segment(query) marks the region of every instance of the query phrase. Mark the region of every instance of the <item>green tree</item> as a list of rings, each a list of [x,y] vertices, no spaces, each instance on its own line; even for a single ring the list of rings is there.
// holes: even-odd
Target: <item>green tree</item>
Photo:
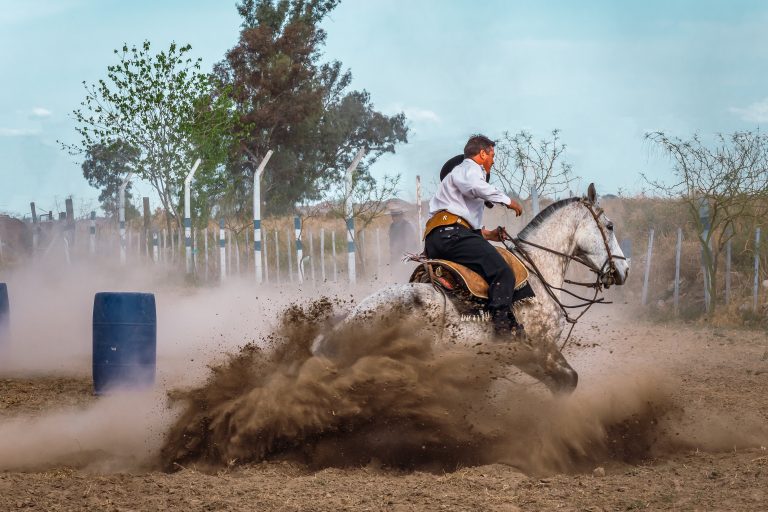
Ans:
[[[103,210],[112,217],[117,218],[119,203],[118,192],[124,178],[129,172],[136,172],[136,166],[140,151],[120,140],[118,140],[108,145],[97,143],[88,148],[85,153],[85,157],[81,167],[84,175],[90,185],[100,190],[99,201]],[[137,214],[132,204],[131,184],[129,183],[125,190],[126,200],[126,214]]]
[[[238,44],[228,52],[224,61],[216,67],[217,77],[230,89],[235,108],[233,155],[227,172],[245,179],[228,179],[232,183],[240,183],[244,186],[231,193],[247,195],[255,167],[270,148],[275,151],[263,178],[262,189],[271,213],[291,212],[297,203],[319,199],[343,177],[343,171],[350,163],[359,147],[368,149],[366,160],[358,167],[363,174],[371,164],[384,153],[394,152],[396,144],[407,142],[406,118],[403,114],[388,116],[376,111],[366,91],[347,91],[351,81],[351,72],[343,70],[340,62],[320,63],[321,52],[326,36],[319,24],[337,4],[339,0],[244,0],[237,7],[244,20]]]
[[[172,220],[180,228],[183,181],[195,158],[203,158],[206,166],[199,170],[196,179],[206,182],[206,172],[210,174],[216,170],[216,162],[210,159],[206,151],[216,154],[218,145],[199,144],[208,136],[216,135],[219,129],[229,129],[229,125],[219,126],[215,122],[227,118],[218,111],[227,106],[227,95],[211,96],[213,85],[210,76],[200,71],[200,60],[188,56],[192,46],[171,44],[167,50],[153,53],[149,42],[145,41],[140,47],[124,45],[121,50],[114,50],[120,61],[107,67],[107,78],[92,84],[85,84],[86,96],[79,109],[72,111],[81,140],[79,144],[62,145],[73,154],[83,154],[96,145],[109,147],[119,140],[138,151],[135,167],[137,177],[147,181],[157,193],[161,203],[168,214],[165,219],[170,230]]]

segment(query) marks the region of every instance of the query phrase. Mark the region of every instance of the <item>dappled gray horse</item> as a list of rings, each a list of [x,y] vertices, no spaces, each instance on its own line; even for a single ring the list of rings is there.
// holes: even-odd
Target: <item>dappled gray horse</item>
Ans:
[[[436,283],[410,283],[388,287],[366,298],[352,310],[339,327],[346,327],[355,322],[369,322],[390,317],[394,313],[412,317],[429,332],[437,346],[459,343],[494,350],[510,364],[539,380],[554,392],[569,392],[576,388],[578,376],[562,355],[557,344],[568,324],[566,310],[561,305],[560,289],[564,287],[566,272],[571,261],[577,261],[596,272],[596,289],[625,283],[630,269],[615,236],[613,224],[597,204],[597,193],[591,184],[586,197],[561,200],[547,207],[522,230],[515,241],[513,251],[524,261],[530,272],[529,281],[536,297],[515,304],[515,315],[525,326],[527,335],[522,339],[516,337],[505,343],[494,338],[490,322],[468,320],[456,298]],[[317,338],[312,348],[314,354],[332,356],[334,349],[325,338]]]

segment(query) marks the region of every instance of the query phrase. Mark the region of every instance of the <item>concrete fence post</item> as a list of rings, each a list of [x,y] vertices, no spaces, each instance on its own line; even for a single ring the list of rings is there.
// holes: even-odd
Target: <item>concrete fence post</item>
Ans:
[[[313,239],[312,232],[308,231],[307,234],[307,238],[309,242],[309,250],[310,272],[311,281],[315,282],[315,254],[314,243]]]
[[[191,206],[191,182],[195,173],[201,162],[202,161],[198,158],[194,163],[190,171],[187,175],[184,182],[184,225],[185,247],[186,274],[191,274],[193,271],[192,244]]]
[[[348,277],[350,285],[356,283],[355,238],[355,228],[353,206],[353,180],[354,172],[367,151],[362,147],[355,156],[351,164],[347,169],[345,175],[346,194],[345,195],[345,214],[347,233]]]
[[[198,257],[197,255],[198,251],[198,247],[196,233],[197,235],[197,230],[193,230],[192,235],[192,258],[193,268],[196,273],[198,266]]]
[[[267,237],[265,236],[261,241],[261,250],[259,256],[260,260],[260,264],[262,264],[263,274],[263,282],[269,282],[269,267],[268,248]]]
[[[333,281],[337,283],[337,259],[336,250],[335,233],[334,229],[331,233],[332,241],[331,239],[332,251],[333,273]]]
[[[276,272],[276,281],[279,285],[281,283],[280,268],[280,253],[279,236],[278,231],[276,228],[274,232],[275,246],[275,250]]]
[[[92,256],[96,254],[96,212],[91,210],[90,215],[89,242],[89,251]]]
[[[150,248],[151,243],[150,239],[151,217],[150,210],[149,197],[142,197],[143,213],[143,235],[145,246],[146,258],[151,257]]]
[[[710,312],[713,306],[711,292],[712,288],[710,268],[708,261],[712,261],[712,255],[710,233],[711,226],[710,211],[708,203],[705,198],[699,198],[699,219],[702,227],[701,240],[705,242],[702,248],[701,254],[704,282],[704,302],[706,312]]]
[[[326,282],[326,265],[325,242],[325,232],[324,228],[321,228],[320,233],[320,254],[321,274],[321,278],[322,282]]]
[[[232,263],[232,231],[227,229],[225,233],[226,243],[226,249],[227,263],[226,261],[228,271],[231,273],[231,269],[233,268]]]
[[[133,173],[131,171],[124,179],[119,187],[119,221],[120,243],[120,263],[124,265],[126,262],[126,254],[125,209],[125,191],[128,184],[129,183]]]
[[[297,259],[296,263],[297,273],[297,280],[299,284],[303,283],[303,277],[304,272],[303,265],[303,247],[301,237],[301,231],[302,227],[301,220],[300,216],[296,215],[294,219],[295,244]]]
[[[39,228],[38,223],[38,218],[36,212],[36,206],[34,202],[31,202],[30,205],[32,217],[33,224],[32,241],[33,255],[36,251],[38,246],[38,238],[39,234],[38,232]]]
[[[251,253],[250,248],[251,248],[249,236],[249,230],[246,229],[244,232],[245,240],[245,245],[244,243],[246,260],[245,263],[245,272],[247,273],[249,269],[250,265],[250,257]]]
[[[292,241],[293,235],[293,230],[289,230],[287,235],[286,244],[287,251],[288,265],[289,282],[294,282],[293,267],[293,245]]]
[[[649,235],[647,253],[645,269],[642,292],[641,301],[641,305],[646,305],[647,302],[649,283],[652,255],[653,250],[654,230],[653,228],[650,228]]]
[[[263,282],[263,278],[261,248],[261,242],[262,238],[261,231],[261,181],[264,170],[273,153],[273,150],[268,150],[266,154],[263,158],[254,174],[253,189],[253,211],[254,266],[255,277],[258,283]],[[264,260],[266,265],[266,256]]]
[[[226,252],[225,229],[225,222],[223,218],[219,221],[219,246],[220,268],[220,281],[223,282],[226,280],[227,270]]]
[[[230,238],[234,237],[234,247],[235,245],[234,254],[236,271],[237,275],[240,275],[241,271],[240,251],[238,234],[230,231]],[[231,250],[231,245],[230,248]]]
[[[208,251],[209,253],[208,240],[208,229],[207,224],[204,230],[204,254],[205,276],[205,280],[208,281],[209,277],[209,256]]]

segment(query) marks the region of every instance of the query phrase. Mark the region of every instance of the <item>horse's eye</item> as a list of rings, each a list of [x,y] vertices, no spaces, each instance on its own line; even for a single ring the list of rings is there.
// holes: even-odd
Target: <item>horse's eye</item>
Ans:
[[[610,231],[613,231],[614,227],[614,226],[613,222],[609,222],[606,224],[606,228]]]

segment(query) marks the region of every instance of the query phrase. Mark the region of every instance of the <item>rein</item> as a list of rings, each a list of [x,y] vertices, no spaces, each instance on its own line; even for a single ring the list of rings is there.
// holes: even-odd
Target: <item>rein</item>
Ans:
[[[603,298],[598,298],[598,294],[604,289],[604,279],[611,279],[616,270],[613,259],[626,259],[625,257],[612,254],[607,236],[599,220],[602,210],[598,208],[598,213],[594,210],[592,202],[583,199],[579,201],[588,209],[599,229],[606,250],[607,258],[602,267],[598,267],[582,257],[557,251],[524,239],[511,237],[504,229],[500,228],[500,238],[506,249],[519,254],[530,272],[537,276],[547,293],[561,310],[566,320],[571,326],[567,336],[560,348],[561,352],[569,341],[573,330],[579,319],[595,304],[611,304]],[[593,298],[584,297],[562,287],[554,286],[545,279],[528,252],[522,246],[527,245],[581,264],[596,274],[596,279],[594,283],[588,283],[572,281],[565,278],[564,283],[595,289]],[[555,291],[563,292],[583,302],[573,305],[567,305],[562,302]],[[577,316],[571,316],[567,310],[583,308]],[[508,246],[507,241],[512,243],[513,247]]]

